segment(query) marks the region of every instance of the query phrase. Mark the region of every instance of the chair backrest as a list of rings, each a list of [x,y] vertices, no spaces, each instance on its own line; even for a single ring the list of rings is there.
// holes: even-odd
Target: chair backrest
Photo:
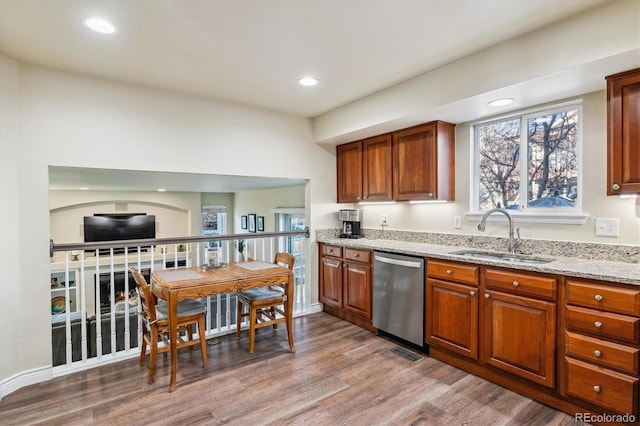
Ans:
[[[274,263],[279,264],[283,266],[286,266],[289,270],[293,270],[295,262],[295,258],[292,254],[284,252],[277,252],[275,258]]]
[[[143,318],[148,325],[156,321],[155,298],[152,293],[151,290],[144,277],[136,268],[131,267],[130,271],[136,283],[138,291],[139,302],[142,307],[142,314]]]

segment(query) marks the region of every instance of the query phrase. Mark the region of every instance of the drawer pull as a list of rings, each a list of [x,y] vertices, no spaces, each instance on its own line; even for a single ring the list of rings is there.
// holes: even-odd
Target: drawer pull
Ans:
[[[603,296],[599,294],[596,294],[594,298],[595,298],[596,301],[601,301],[603,300]]]
[[[600,321],[596,321],[594,324],[594,325],[596,328],[600,328],[602,327],[602,323]]]
[[[453,272],[449,269],[447,269],[446,272],[446,274],[451,275],[452,273]]]
[[[597,357],[601,357],[602,353],[600,352],[602,351],[596,350],[595,349],[594,354]]]
[[[471,290],[473,291],[470,291],[470,295],[473,296],[475,295],[475,291]]]
[[[520,283],[518,281],[514,281],[513,284],[514,287],[518,287]]]
[[[353,256],[357,258],[358,256],[359,258],[359,254],[357,253]]]
[[[490,296],[487,292],[486,294],[485,292],[484,297],[486,299],[490,298]]]
[[[595,392],[600,393],[601,391],[601,387],[599,385],[595,385],[593,388]]]

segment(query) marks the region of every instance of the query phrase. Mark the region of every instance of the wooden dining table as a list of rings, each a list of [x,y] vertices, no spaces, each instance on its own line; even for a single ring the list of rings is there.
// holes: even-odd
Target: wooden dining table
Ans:
[[[295,352],[292,334],[292,317],[294,286],[293,272],[287,268],[276,264],[262,261],[248,261],[244,262],[226,264],[216,268],[194,267],[184,267],[154,271],[151,275],[151,286],[153,294],[168,303],[169,324],[172,331],[170,337],[171,368],[170,391],[175,390],[177,363],[177,306],[179,301],[186,299],[196,299],[213,295],[239,292],[252,288],[285,283],[286,301],[284,305],[284,311],[287,317],[286,324],[290,351]],[[198,330],[199,334],[206,331]]]

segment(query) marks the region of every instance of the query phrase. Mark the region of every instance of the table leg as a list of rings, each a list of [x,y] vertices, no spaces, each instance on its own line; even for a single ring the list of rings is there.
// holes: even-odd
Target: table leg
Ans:
[[[171,393],[175,389],[176,381],[177,359],[177,309],[177,294],[173,291],[169,292],[168,305],[168,309],[170,333],[171,370],[170,387],[169,389]]]
[[[295,348],[293,340],[292,331],[293,304],[294,298],[294,278],[293,273],[289,273],[288,280],[286,288],[287,299],[284,306],[285,309],[286,325],[290,350],[293,353],[295,353]]]

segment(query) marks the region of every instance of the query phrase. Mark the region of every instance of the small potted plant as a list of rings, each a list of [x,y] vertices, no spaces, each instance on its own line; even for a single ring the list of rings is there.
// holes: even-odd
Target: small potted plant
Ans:
[[[237,243],[238,253],[239,253],[238,257],[238,261],[244,261],[245,259],[244,253],[245,245],[245,240],[243,239],[239,239]]]

